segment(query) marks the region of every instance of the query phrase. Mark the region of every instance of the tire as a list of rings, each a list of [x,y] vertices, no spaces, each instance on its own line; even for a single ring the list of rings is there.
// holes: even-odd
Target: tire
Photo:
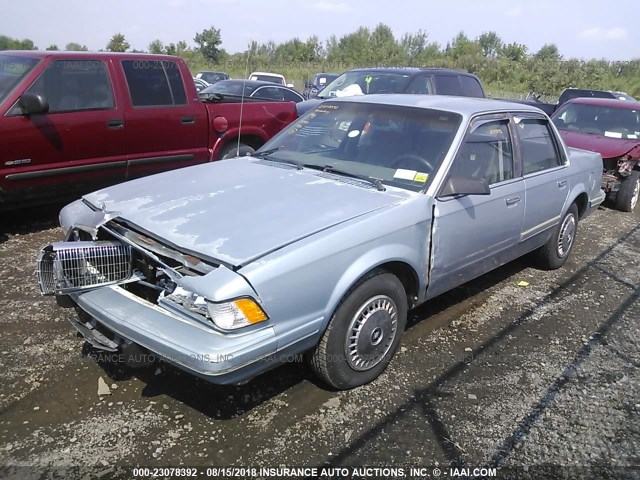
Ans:
[[[255,149],[250,146],[240,142],[238,149],[238,143],[234,141],[228,145],[224,147],[219,155],[219,160],[241,157],[251,155],[255,153]]]
[[[623,178],[616,196],[615,205],[615,209],[625,212],[632,212],[636,207],[640,193],[640,171],[632,171],[629,176]]]
[[[575,202],[567,211],[559,224],[555,227],[551,236],[545,245],[536,251],[537,261],[538,265],[544,269],[551,270],[559,268],[565,263],[571,252],[574,244],[578,229],[578,209]]]
[[[310,365],[315,374],[325,383],[338,390],[345,390],[371,382],[383,372],[398,349],[406,324],[408,307],[406,293],[402,284],[395,275],[381,271],[377,271],[365,277],[348,292],[334,313],[328,326],[310,358]]]

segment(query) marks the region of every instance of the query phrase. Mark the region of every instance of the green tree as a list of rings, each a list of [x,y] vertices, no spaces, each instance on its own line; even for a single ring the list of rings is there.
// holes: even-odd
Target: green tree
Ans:
[[[370,39],[371,59],[373,64],[379,64],[396,65],[402,62],[403,56],[403,50],[396,40],[390,27],[380,22],[371,33]]]
[[[37,50],[37,48],[34,44],[32,40],[28,39],[19,40],[17,39],[13,39],[4,35],[0,35],[0,50]]]
[[[490,31],[488,32],[483,32],[478,38],[477,42],[481,48],[482,54],[486,57],[493,58],[497,57],[500,52],[502,48],[502,41],[496,32]]]
[[[218,62],[219,58],[219,47],[222,42],[220,30],[215,28],[213,26],[195,35],[194,40],[199,47],[200,53],[208,60],[214,62]]]
[[[401,39],[399,44],[404,53],[409,60],[414,60],[425,50],[427,46],[428,35],[424,30],[420,30],[413,34],[405,33]]]
[[[165,53],[165,48],[163,42],[158,39],[151,41],[148,46],[148,52],[152,54],[161,54]]]
[[[82,45],[78,43],[72,42],[70,42],[66,44],[65,49],[67,51],[88,51],[88,49],[86,45]]]
[[[535,60],[548,61],[558,61],[562,59],[562,56],[560,55],[558,47],[554,44],[545,44],[534,55]]]
[[[114,52],[126,52],[130,48],[130,44],[126,40],[124,35],[120,33],[115,33],[109,42],[106,47],[107,51]]]
[[[59,49],[57,45],[55,44],[51,44],[50,46],[45,49],[48,51],[58,51]]]
[[[504,45],[503,46],[499,53],[500,57],[510,60],[514,62],[522,62],[526,58],[528,49],[525,45],[512,42],[512,43]]]

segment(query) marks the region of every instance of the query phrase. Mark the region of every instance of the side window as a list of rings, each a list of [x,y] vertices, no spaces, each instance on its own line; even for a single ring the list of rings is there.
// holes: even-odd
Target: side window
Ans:
[[[49,103],[49,113],[89,110],[112,109],[115,105],[114,98],[108,71],[106,64],[99,60],[55,60],[47,68],[25,92],[43,95]],[[9,114],[21,114],[20,107],[15,106]]]
[[[122,64],[133,106],[137,107],[152,106],[169,106],[186,104],[186,96],[179,68],[175,62],[167,61],[132,60],[123,60]]]
[[[462,91],[464,96],[483,98],[484,94],[483,90],[478,80],[475,77],[464,75],[459,76],[459,80]]]
[[[548,121],[541,119],[516,119],[516,128],[519,139],[523,171],[524,175],[560,166],[562,163],[553,135],[549,128]]]
[[[454,162],[450,176],[457,176],[483,178],[490,185],[514,178],[512,142],[509,135],[508,120],[497,120],[481,123],[469,133],[462,144]]]
[[[439,95],[460,95],[461,92],[458,77],[457,75],[445,75],[437,74],[433,76],[435,87],[435,93]]]
[[[283,90],[282,92],[285,101],[289,101],[297,103],[303,100],[294,92],[287,90]]]
[[[272,87],[264,87],[257,90],[254,96],[257,98],[261,98],[271,100],[281,101],[283,98],[280,89]]]
[[[415,77],[410,83],[406,89],[404,93],[413,94],[432,94],[433,90],[431,86],[431,82],[429,77],[420,75]]]

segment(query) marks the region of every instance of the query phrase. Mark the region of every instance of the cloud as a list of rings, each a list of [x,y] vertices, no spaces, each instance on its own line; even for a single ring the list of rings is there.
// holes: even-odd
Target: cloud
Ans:
[[[509,17],[518,17],[523,15],[524,13],[524,7],[520,6],[516,6],[509,9],[505,11],[504,16]]]
[[[617,40],[624,39],[628,37],[628,31],[621,27],[616,27],[608,29],[604,29],[600,27],[591,27],[593,28],[586,29],[580,32],[578,35],[579,38],[590,39],[606,39]]]
[[[606,33],[606,38],[613,39],[624,39],[628,37],[628,33],[627,30],[621,27],[610,28]]]
[[[337,13],[343,13],[351,11],[353,9],[345,3],[341,2],[327,1],[319,1],[312,5],[314,9],[319,10],[326,12]]]

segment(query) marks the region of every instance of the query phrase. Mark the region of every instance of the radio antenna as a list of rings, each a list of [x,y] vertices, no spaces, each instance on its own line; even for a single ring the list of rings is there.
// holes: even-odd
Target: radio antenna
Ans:
[[[244,76],[242,84],[241,103],[240,109],[239,129],[237,141],[236,156],[240,156],[241,134],[242,130],[243,110],[244,104],[246,81],[248,73],[250,53],[250,48],[247,54],[247,56]]]

